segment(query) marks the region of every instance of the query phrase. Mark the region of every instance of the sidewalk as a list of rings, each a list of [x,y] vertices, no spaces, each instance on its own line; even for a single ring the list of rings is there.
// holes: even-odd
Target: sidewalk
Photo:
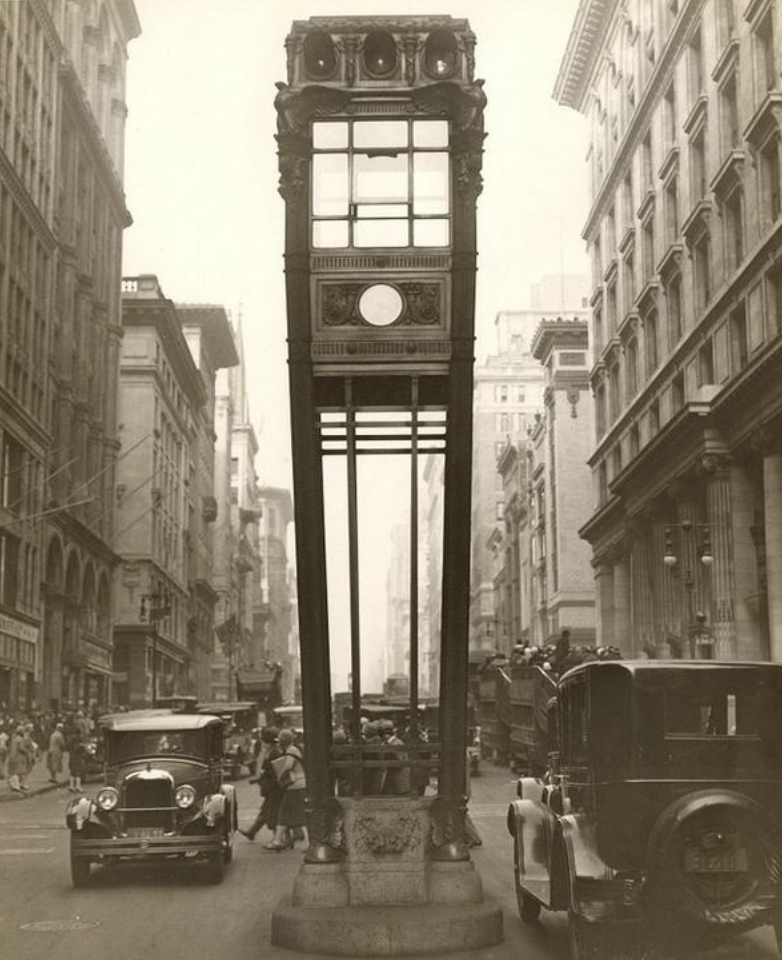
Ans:
[[[67,768],[67,753],[63,758],[63,768],[66,772],[58,775],[58,785],[49,782],[49,773],[45,760],[45,754],[43,754],[27,777],[26,784],[29,790],[21,792],[12,791],[7,777],[0,781],[0,803],[25,800],[30,797],[59,789],[67,789],[68,783]]]

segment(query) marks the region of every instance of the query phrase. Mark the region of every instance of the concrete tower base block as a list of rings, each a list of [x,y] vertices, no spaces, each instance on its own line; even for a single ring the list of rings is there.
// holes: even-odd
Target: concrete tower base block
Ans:
[[[297,907],[286,897],[272,914],[272,943],[277,946],[306,953],[361,957],[380,956],[397,956],[447,952],[481,948],[499,944],[503,939],[502,911],[498,904],[488,900],[478,903],[443,904],[437,903],[396,906]]]

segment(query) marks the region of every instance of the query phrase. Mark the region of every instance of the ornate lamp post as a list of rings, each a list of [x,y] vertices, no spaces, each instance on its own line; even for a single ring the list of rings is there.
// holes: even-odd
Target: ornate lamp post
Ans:
[[[702,611],[695,612],[693,604],[693,594],[696,584],[695,575],[690,562],[693,554],[692,537],[696,538],[695,550],[702,566],[708,570],[714,562],[709,525],[685,519],[678,523],[665,526],[665,549],[663,561],[674,577],[678,576],[679,557],[674,544],[674,530],[680,531],[679,544],[686,556],[683,584],[687,599],[687,608],[686,613],[687,625],[686,632],[690,639],[692,656],[698,655],[704,659],[711,658],[714,644],[714,634],[706,627],[707,617]]]

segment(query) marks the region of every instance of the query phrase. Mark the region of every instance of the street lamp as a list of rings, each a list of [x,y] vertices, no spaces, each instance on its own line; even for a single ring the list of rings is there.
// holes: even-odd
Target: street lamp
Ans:
[[[684,520],[677,524],[667,525],[665,529],[665,552],[662,561],[670,568],[674,568],[678,562],[678,557],[674,551],[673,536],[673,529],[677,527],[689,535],[694,530],[703,530],[698,550],[700,561],[705,567],[710,567],[714,561],[710,537],[710,529],[708,524],[695,522],[688,520]]]
[[[157,623],[161,619],[171,614],[171,601],[169,593],[161,591],[150,594],[141,595],[140,608],[140,620],[144,622],[149,621],[152,626],[152,638],[153,642],[152,653],[152,705],[155,705],[157,698],[157,657],[158,635]]]

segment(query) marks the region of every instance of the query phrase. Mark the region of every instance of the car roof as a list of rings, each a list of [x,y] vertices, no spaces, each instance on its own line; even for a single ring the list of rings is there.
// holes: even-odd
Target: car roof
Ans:
[[[199,703],[197,707],[198,712],[202,714],[207,713],[218,715],[222,713],[226,713],[237,712],[252,709],[257,709],[258,705],[255,701],[234,701],[232,702],[217,702]]]
[[[734,672],[738,669],[747,670],[782,671],[782,664],[765,661],[729,661],[707,660],[631,660],[607,659],[586,662],[576,665],[564,673],[560,680],[569,679],[588,671],[612,669],[624,671],[635,677],[683,671],[690,672]]]
[[[160,732],[194,730],[203,729],[211,725],[222,724],[221,718],[213,715],[197,714],[185,714],[157,711],[139,711],[109,715],[100,719],[101,726],[106,730],[117,732],[139,732],[143,731]]]

